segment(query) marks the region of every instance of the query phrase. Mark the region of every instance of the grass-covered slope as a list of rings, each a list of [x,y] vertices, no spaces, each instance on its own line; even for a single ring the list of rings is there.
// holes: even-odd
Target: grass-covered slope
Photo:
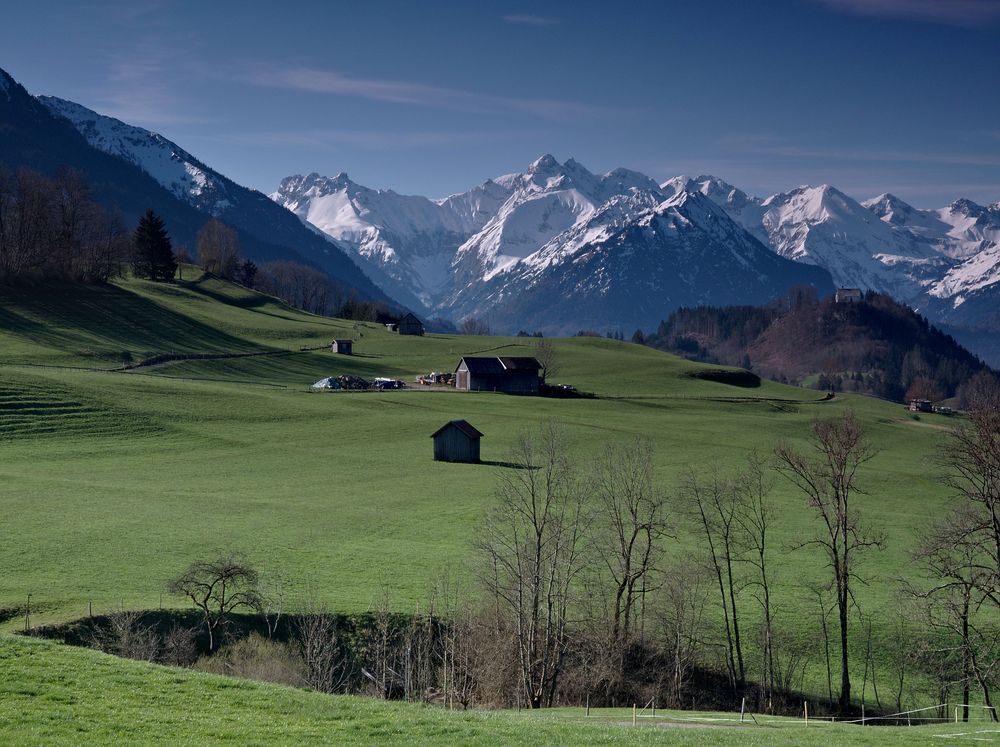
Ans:
[[[768,451],[781,439],[802,440],[813,417],[855,409],[881,451],[860,477],[870,495],[862,499],[863,518],[887,534],[886,550],[872,554],[860,570],[883,582],[856,589],[867,612],[891,605],[896,579],[913,575],[909,553],[946,498],[929,462],[949,421],[933,414],[914,420],[898,406],[869,398],[839,397],[827,402],[816,392],[775,384],[746,389],[691,376],[707,367],[644,347],[595,338],[556,340],[562,370],[557,379],[598,394],[596,399],[552,399],[457,392],[312,393],[308,385],[323,376],[344,373],[412,379],[418,373],[453,369],[461,355],[486,350],[515,355],[532,355],[533,339],[434,335],[402,338],[377,325],[321,318],[290,309],[273,299],[216,280],[197,279],[168,286],[132,280],[101,288],[0,289],[0,492],[5,512],[0,528],[0,609],[12,629],[30,593],[33,623],[55,622],[113,608],[185,604],[163,593],[168,580],[194,559],[222,550],[245,550],[267,575],[280,575],[291,583],[289,605],[310,596],[340,611],[364,610],[388,591],[393,606],[403,611],[424,604],[436,578],[467,579],[473,533],[493,493],[497,472],[519,433],[552,420],[566,431],[573,457],[584,469],[607,444],[644,436],[654,444],[657,479],[673,496],[677,540],[669,543],[672,556],[687,562],[703,553],[697,535],[686,530],[676,486],[685,470],[734,465],[753,447]],[[810,584],[828,580],[823,558],[811,549],[791,550],[816,529],[816,521],[800,495],[778,481],[772,560],[776,624],[789,641],[814,642],[818,624]],[[452,418],[465,418],[484,433],[481,465],[434,463],[429,435]],[[213,356],[111,372],[112,368],[168,354]],[[325,347],[334,337],[355,337],[355,356],[335,356]],[[805,685],[825,690],[825,669],[815,656]]]
[[[534,714],[502,712],[451,712],[438,707],[322,694],[151,665],[49,642],[0,636],[0,743],[60,745],[95,744],[236,744],[240,745],[309,744],[530,744],[795,745],[909,745],[941,743],[935,735],[971,732],[989,725],[941,725],[907,728],[864,728],[848,725],[804,724],[783,720],[760,726],[696,726],[697,722],[643,721],[634,729],[624,708],[613,714],[606,711],[586,719],[579,709]]]

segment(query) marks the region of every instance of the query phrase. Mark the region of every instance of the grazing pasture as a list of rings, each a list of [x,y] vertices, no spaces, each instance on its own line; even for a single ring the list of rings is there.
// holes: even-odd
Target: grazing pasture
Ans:
[[[763,381],[759,387],[740,386],[697,375],[708,367],[636,345],[595,338],[555,340],[560,370],[553,383],[570,383],[595,398],[559,399],[421,389],[380,392],[310,392],[309,384],[328,375],[387,376],[411,382],[421,373],[453,370],[462,354],[532,356],[536,340],[452,335],[399,336],[376,324],[322,318],[295,311],[270,298],[212,278],[167,285],[127,280],[103,287],[0,289],[0,487],[5,513],[0,529],[0,608],[6,631],[20,627],[30,593],[32,624],[68,620],[101,610],[183,605],[165,593],[166,583],[192,560],[220,550],[243,550],[268,574],[289,580],[291,604],[309,597],[340,611],[363,611],[387,595],[393,608],[406,612],[425,604],[433,584],[444,576],[468,585],[475,529],[491,499],[497,474],[520,432],[552,421],[565,431],[573,458],[585,470],[606,445],[642,437],[654,444],[656,480],[673,498],[674,535],[669,552],[678,563],[701,558],[701,544],[676,489],[684,473],[737,465],[751,447],[769,452],[781,438],[802,443],[811,419],[854,409],[881,452],[864,470],[862,516],[886,534],[886,549],[869,554],[859,570],[870,582],[855,589],[865,612],[890,612],[900,579],[914,577],[910,553],[930,521],[943,514],[947,497],[932,459],[950,420],[933,414],[914,419],[899,405],[861,397],[824,398],[821,393]],[[811,650],[802,685],[825,693],[817,604],[810,586],[828,581],[823,557],[814,548],[793,549],[816,530],[816,520],[802,497],[776,477],[772,566],[776,625],[786,639]],[[483,432],[481,465],[434,462],[430,434],[451,419],[467,419]],[[354,339],[353,356],[330,354],[332,339]],[[885,625],[874,623],[876,641],[890,635]],[[750,618],[757,613],[745,591]],[[861,674],[860,646],[854,672]]]

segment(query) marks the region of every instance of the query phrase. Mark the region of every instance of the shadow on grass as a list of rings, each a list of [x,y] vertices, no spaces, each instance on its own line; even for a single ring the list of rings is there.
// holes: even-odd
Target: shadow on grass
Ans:
[[[484,466],[498,467],[511,469],[528,470],[536,470],[540,467],[507,461],[487,460],[480,460],[477,464]]]
[[[262,347],[175,312],[140,295],[113,285],[91,285],[59,283],[35,287],[0,287],[0,327],[45,346],[72,352],[89,351],[95,347],[119,350],[166,352],[199,351],[252,352]],[[44,324],[34,321],[33,317],[47,320]]]

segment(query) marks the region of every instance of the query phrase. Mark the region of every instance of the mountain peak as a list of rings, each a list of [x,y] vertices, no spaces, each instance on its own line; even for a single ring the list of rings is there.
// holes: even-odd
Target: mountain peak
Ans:
[[[949,209],[953,212],[958,212],[971,217],[980,215],[984,211],[983,207],[969,199],[965,198],[960,198],[949,204]]]
[[[544,154],[529,165],[528,170],[528,174],[548,173],[558,169],[560,165],[558,161],[550,154]]]

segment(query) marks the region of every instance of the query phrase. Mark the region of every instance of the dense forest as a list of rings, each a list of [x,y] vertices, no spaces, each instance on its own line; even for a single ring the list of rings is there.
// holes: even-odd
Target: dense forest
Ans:
[[[989,367],[910,308],[883,294],[868,292],[859,303],[835,303],[833,298],[819,299],[812,289],[800,288],[764,307],[744,306],[681,308],[660,324],[655,334],[641,339],[645,344],[696,360],[747,368],[767,378],[828,390],[864,393],[898,401],[919,398],[937,401],[960,395],[963,386]]]

